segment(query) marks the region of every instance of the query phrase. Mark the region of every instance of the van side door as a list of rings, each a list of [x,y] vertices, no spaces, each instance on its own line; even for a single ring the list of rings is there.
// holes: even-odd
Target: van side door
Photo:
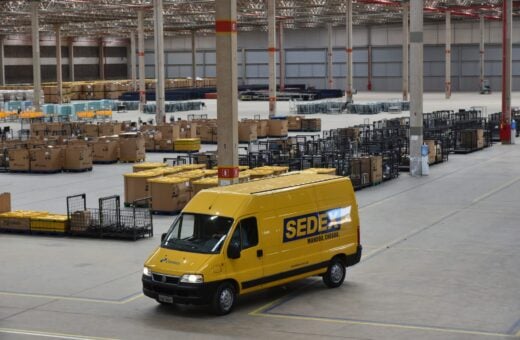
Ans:
[[[228,275],[239,283],[241,292],[251,291],[262,288],[263,264],[263,253],[260,242],[258,226],[256,217],[244,217],[238,222],[234,230],[227,249],[228,262],[227,271]],[[230,258],[230,248],[239,246],[239,258]]]

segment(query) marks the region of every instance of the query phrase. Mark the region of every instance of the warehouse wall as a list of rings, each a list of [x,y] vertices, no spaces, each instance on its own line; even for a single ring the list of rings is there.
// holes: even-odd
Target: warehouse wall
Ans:
[[[401,24],[370,27],[354,27],[354,87],[360,90],[366,90],[368,82],[368,47],[369,35],[372,42],[372,87],[374,91],[401,91],[402,61],[401,41],[402,37]],[[304,31],[285,30],[286,69],[287,83],[292,85],[304,83],[317,88],[326,88],[326,73],[327,33],[325,29],[310,29]],[[453,91],[477,91],[479,87],[479,22],[459,22],[453,21],[452,28],[452,81]],[[241,32],[238,36],[238,70],[240,83],[251,84],[267,84],[268,76],[267,32]],[[445,25],[441,24],[425,24],[424,35],[425,39],[424,84],[425,91],[444,91],[444,43]],[[165,38],[166,74],[169,78],[191,76],[191,36]],[[487,22],[485,30],[486,48],[486,77],[495,91],[501,89],[501,22]],[[197,40],[197,76],[202,77],[214,77],[216,73],[215,41],[213,35],[198,35]],[[333,73],[336,88],[344,88],[346,75],[345,29],[337,27],[333,32]],[[513,34],[513,90],[520,90],[520,34]],[[153,39],[146,41],[146,76],[154,79]],[[516,21],[514,25],[514,32],[520,32],[520,22]],[[245,56],[245,68],[242,64]]]
[[[33,82],[32,44],[30,38],[26,36],[14,35],[4,40],[5,68],[6,84],[20,84]],[[99,79],[99,43],[98,39],[76,38],[74,44],[74,63],[75,81]],[[106,43],[105,52],[106,61],[105,68],[105,79],[127,79],[127,44],[126,40],[108,38]],[[56,82],[55,36],[51,35],[41,35],[40,40],[40,47],[42,78],[42,82]],[[62,69],[64,82],[70,80],[68,55],[69,49],[67,39],[62,40]]]

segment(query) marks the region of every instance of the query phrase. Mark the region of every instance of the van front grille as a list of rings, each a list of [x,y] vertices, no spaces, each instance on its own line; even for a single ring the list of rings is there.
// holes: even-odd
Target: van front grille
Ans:
[[[180,279],[177,277],[164,275],[162,274],[152,273],[152,280],[156,282],[162,283],[173,284],[178,284]]]

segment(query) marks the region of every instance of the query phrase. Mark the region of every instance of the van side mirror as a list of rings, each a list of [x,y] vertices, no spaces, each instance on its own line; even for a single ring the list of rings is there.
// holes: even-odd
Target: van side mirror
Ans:
[[[240,248],[240,243],[235,241],[236,242],[231,242],[229,246],[228,245],[227,256],[231,259],[236,259],[240,258],[241,249]]]
[[[166,240],[167,233],[163,233],[161,236],[161,243],[164,242],[165,238]]]

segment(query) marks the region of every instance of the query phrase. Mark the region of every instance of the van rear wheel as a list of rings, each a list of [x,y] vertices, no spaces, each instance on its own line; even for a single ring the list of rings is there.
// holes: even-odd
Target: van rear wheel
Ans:
[[[329,264],[327,271],[323,276],[323,281],[327,287],[332,288],[336,288],[342,285],[344,281],[346,274],[346,268],[344,263],[338,258],[333,258]]]
[[[232,310],[235,304],[236,298],[237,297],[235,288],[233,284],[229,282],[224,282],[220,284],[216,290],[212,300],[212,309],[215,315],[224,315],[229,314]]]

